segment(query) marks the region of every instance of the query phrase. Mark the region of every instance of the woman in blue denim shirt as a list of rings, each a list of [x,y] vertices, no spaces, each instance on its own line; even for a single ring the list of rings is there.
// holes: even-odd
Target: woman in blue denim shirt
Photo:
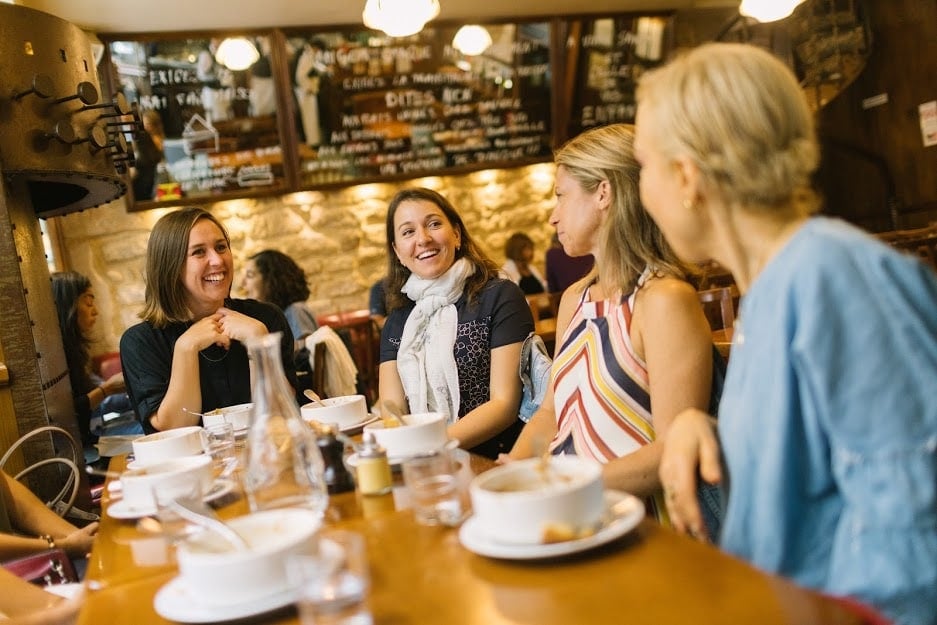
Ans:
[[[937,275],[916,260],[899,254],[841,221],[810,216],[818,203],[808,184],[819,157],[813,117],[795,77],[784,64],[764,50],[739,44],[707,44],[642,77],[638,92],[636,153],[641,164],[641,196],[647,208],[679,255],[688,260],[713,259],[731,270],[743,295],[716,431],[712,421],[699,410],[685,411],[672,424],[661,462],[661,479],[674,526],[691,533],[704,531],[694,495],[697,468],[706,481],[722,483],[728,496],[720,546],[768,571],[785,575],[808,587],[873,604],[898,623],[920,625],[937,622]]]

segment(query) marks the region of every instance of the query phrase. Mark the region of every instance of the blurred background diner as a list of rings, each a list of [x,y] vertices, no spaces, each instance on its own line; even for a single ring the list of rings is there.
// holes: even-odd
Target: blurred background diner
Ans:
[[[72,390],[74,395],[75,412],[87,461],[92,462],[96,459],[93,444],[100,435],[138,434],[143,432],[125,391],[124,375],[118,371],[103,378],[100,371],[95,371],[90,353],[95,340],[95,327],[98,315],[95,293],[88,278],[76,272],[58,272],[52,275],[52,287]]]
[[[275,304],[285,315],[294,339],[294,357],[296,371],[311,376],[310,354],[305,345],[307,337],[319,329],[314,314],[306,303],[310,293],[307,277],[304,270],[288,255],[277,250],[267,249],[250,256],[244,268],[240,288],[248,298]]]
[[[591,254],[580,256],[570,256],[560,241],[558,235],[554,233],[550,246],[545,255],[545,261],[547,285],[549,293],[561,293],[574,283],[586,276],[593,267],[594,259]]]
[[[534,260],[535,253],[533,240],[525,233],[515,232],[505,242],[504,253],[506,260],[500,269],[503,275],[520,286],[521,290],[527,295],[543,293],[547,290],[546,283],[540,270]]]

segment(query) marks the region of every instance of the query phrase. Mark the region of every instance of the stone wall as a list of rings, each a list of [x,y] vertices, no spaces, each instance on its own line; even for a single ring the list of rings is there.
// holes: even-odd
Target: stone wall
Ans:
[[[335,190],[304,192],[268,198],[235,200],[202,205],[219,218],[229,230],[235,259],[234,295],[238,295],[241,269],[247,257],[264,248],[275,248],[289,254],[306,270],[311,290],[310,305],[317,314],[367,308],[369,286],[384,274],[386,261],[384,225],[387,203],[401,187],[422,186],[433,188],[447,197],[461,214],[471,234],[499,264],[504,261],[503,244],[514,231],[526,231],[536,243],[536,260],[541,265],[554,230],[547,221],[554,205],[552,164],[546,163],[511,169],[485,170],[461,176],[434,177],[391,184],[367,184]],[[128,213],[123,199],[101,207],[49,220],[58,268],[76,270],[91,278],[100,315],[96,326],[101,335],[93,349],[94,354],[116,350],[123,330],[137,322],[144,295],[144,259],[148,235],[154,223],[171,208]]]

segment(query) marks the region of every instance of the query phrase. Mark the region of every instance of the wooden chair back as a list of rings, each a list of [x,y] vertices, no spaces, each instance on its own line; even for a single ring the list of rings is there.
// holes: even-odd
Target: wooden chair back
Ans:
[[[699,300],[712,329],[713,343],[724,358],[728,360],[730,353],[734,326],[740,294],[738,288],[734,283],[730,285],[698,291]]]
[[[312,355],[313,366],[311,386],[313,391],[322,398],[326,398],[325,389],[326,363],[326,346],[324,342],[315,343],[314,351]]]
[[[369,308],[359,310],[325,314],[317,317],[317,322],[320,326],[328,325],[340,335],[344,334],[348,337],[349,351],[358,370],[359,381],[363,391],[369,403],[376,401],[378,392],[378,366],[380,333],[371,317]]]
[[[740,295],[736,284],[698,291],[698,297],[713,330],[724,330],[733,328]]]
[[[555,318],[557,314],[559,303],[562,293],[539,293],[525,296],[536,327],[543,319],[550,318]]]
[[[895,248],[917,256],[926,264],[937,271],[937,224],[933,224],[928,227],[879,233],[875,236]]]

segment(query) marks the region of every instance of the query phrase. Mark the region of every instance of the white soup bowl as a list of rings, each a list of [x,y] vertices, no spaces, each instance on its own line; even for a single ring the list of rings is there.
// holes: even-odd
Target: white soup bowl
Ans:
[[[219,424],[226,423],[231,423],[235,430],[242,430],[248,428],[250,424],[251,418],[252,403],[245,403],[216,409],[205,413],[202,417],[203,426],[207,428]]]
[[[509,463],[484,472],[473,479],[469,488],[475,520],[481,532],[498,542],[518,544],[540,544],[574,539],[590,535],[600,526],[605,509],[604,494],[600,464],[589,459],[572,456],[551,456],[545,466],[541,458],[533,458]]]
[[[204,604],[222,606],[260,599],[290,588],[287,566],[290,556],[297,554],[313,554],[317,548],[315,536],[321,525],[322,515],[310,510],[295,508],[284,508],[258,512],[226,521],[248,544],[248,550],[238,550],[217,534],[210,532],[202,532],[179,544],[177,554],[179,570],[187,588]]]
[[[201,439],[202,426],[187,426],[158,432],[132,440],[132,447],[136,465],[142,467],[153,463],[175,458],[201,454],[203,450]]]
[[[196,481],[200,483],[202,494],[208,493],[213,481],[212,458],[207,455],[200,455],[175,458],[146,465],[142,468],[126,471],[120,477],[122,498],[128,508],[140,510],[155,509],[154,490],[169,493],[175,491],[184,492],[187,487]]]
[[[301,417],[306,421],[315,421],[321,424],[336,424],[340,430],[362,423],[367,419],[368,413],[366,400],[363,395],[351,395],[323,399],[320,403],[312,402],[301,406]]]
[[[405,415],[401,418],[404,424],[388,428],[380,421],[364,426],[363,430],[365,437],[368,433],[372,434],[377,443],[386,450],[388,457],[400,459],[434,451],[444,446],[448,440],[445,415],[437,412]]]

